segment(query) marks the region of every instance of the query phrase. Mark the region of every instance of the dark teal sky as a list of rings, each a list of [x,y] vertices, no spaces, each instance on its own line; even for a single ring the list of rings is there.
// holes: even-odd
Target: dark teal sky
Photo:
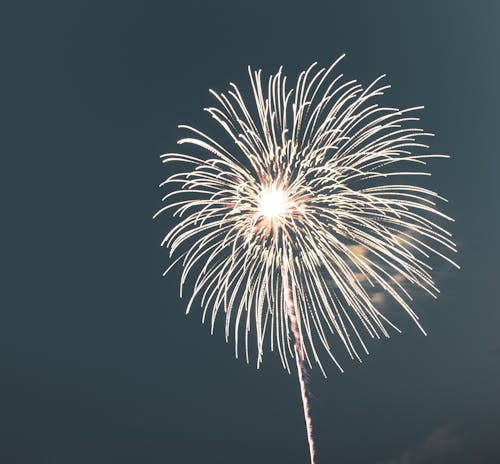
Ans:
[[[386,72],[393,87],[384,102],[400,106],[425,105],[422,126],[438,135],[431,141],[434,152],[452,154],[452,160],[432,162],[433,186],[451,201],[445,210],[457,219],[452,229],[460,248],[461,271],[437,270],[442,297],[436,301],[418,298],[415,305],[430,336],[424,337],[407,321],[402,335],[369,344],[371,354],[362,365],[344,360],[344,375],[331,366],[327,382],[315,370],[311,379],[319,464],[365,464],[498,463],[500,419],[499,257],[500,89],[500,3],[493,1],[422,1],[278,2],[257,0],[252,2],[11,2],[0,9],[0,77],[2,237],[0,311],[0,462],[12,464],[155,463],[306,463],[307,449],[297,379],[282,372],[278,356],[269,353],[260,372],[236,359],[219,331],[212,338],[196,311],[187,318],[177,295],[176,278],[161,279],[167,256],[158,244],[170,223],[166,216],[154,223],[150,218],[160,205],[159,182],[168,174],[157,157],[176,148],[179,123],[210,127],[202,108],[211,103],[208,88],[224,91],[229,81],[245,83],[247,64],[272,72],[281,64],[293,79],[298,71],[316,60],[326,65],[346,51],[340,71],[365,83]]]

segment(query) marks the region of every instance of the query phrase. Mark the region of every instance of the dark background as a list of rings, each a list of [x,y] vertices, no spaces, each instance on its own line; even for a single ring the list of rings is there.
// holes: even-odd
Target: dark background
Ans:
[[[433,151],[453,154],[452,160],[432,162],[434,186],[451,201],[444,210],[457,219],[451,227],[458,243],[461,271],[438,270],[437,279],[443,294],[439,300],[418,299],[415,305],[430,336],[424,338],[408,320],[403,335],[368,344],[372,354],[360,365],[341,358],[346,372],[342,375],[331,365],[325,382],[317,370],[312,373],[313,409],[320,463],[500,463],[499,283],[499,206],[500,2],[492,1],[208,2],[4,2],[0,12],[0,125],[1,168],[0,451],[0,463],[306,463],[308,454],[297,380],[282,370],[277,354],[267,353],[262,370],[235,359],[220,330],[212,338],[196,310],[187,318],[177,294],[177,276],[160,277],[168,258],[158,244],[171,223],[166,215],[154,223],[151,218],[160,205],[159,183],[167,174],[158,155],[176,149],[179,122],[207,128],[209,116],[201,110],[212,102],[207,89],[225,90],[230,80],[247,86],[246,66],[262,67],[269,74],[282,64],[293,82],[299,70],[317,60],[325,66],[344,52],[348,53],[338,70],[366,84],[384,72],[393,87],[384,102],[401,106],[425,105],[422,125],[438,135],[431,141]]]

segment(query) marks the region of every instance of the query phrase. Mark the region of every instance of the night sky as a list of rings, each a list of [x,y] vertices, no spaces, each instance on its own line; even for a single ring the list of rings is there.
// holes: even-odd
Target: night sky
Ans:
[[[452,154],[451,160],[433,160],[431,185],[450,200],[443,210],[457,219],[451,228],[459,247],[460,272],[439,265],[435,275],[443,295],[437,300],[417,296],[414,306],[430,336],[424,337],[408,318],[402,320],[403,335],[369,343],[370,355],[360,364],[339,353],[345,374],[329,364],[325,381],[317,368],[310,375],[319,464],[361,464],[500,463],[500,353],[498,292],[500,285],[499,209],[500,137],[500,2],[492,1],[267,2],[170,2],[5,2],[0,11],[1,222],[0,393],[0,464],[307,463],[308,453],[297,378],[283,371],[277,353],[267,352],[261,370],[235,358],[220,329],[211,337],[198,309],[185,317],[185,302],[178,299],[177,276],[162,277],[168,253],[160,248],[161,237],[172,224],[167,215],[153,222],[152,215],[160,206],[160,183],[168,174],[158,155],[175,149],[181,122],[205,129],[212,123],[202,108],[213,103],[208,88],[225,91],[230,81],[247,85],[246,68],[249,64],[270,74],[283,64],[290,79],[315,60],[326,66],[343,53],[348,53],[338,70],[366,84],[384,72],[392,88],[383,103],[402,107],[425,105],[421,126],[437,134],[430,142],[433,152]]]

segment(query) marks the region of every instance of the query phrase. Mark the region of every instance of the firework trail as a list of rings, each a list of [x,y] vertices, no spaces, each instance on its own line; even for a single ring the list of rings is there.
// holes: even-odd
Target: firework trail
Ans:
[[[408,177],[431,175],[421,169],[428,159],[448,156],[427,153],[421,138],[432,135],[412,126],[418,107],[401,110],[373,103],[389,86],[379,84],[384,75],[365,88],[353,80],[345,81],[342,75],[331,76],[340,58],[328,68],[315,69],[316,63],[300,74],[293,89],[289,89],[281,69],[263,83],[260,71],[249,70],[253,98],[248,106],[237,86],[231,83],[227,94],[212,92],[218,106],[205,109],[227,134],[220,143],[192,126],[179,126],[191,134],[177,143],[190,145],[190,154],[170,153],[161,156],[175,171],[161,184],[171,190],[162,198],[166,204],[156,215],[170,209],[179,220],[162,241],[173,259],[165,274],[178,263],[182,265],[180,292],[188,281],[193,288],[186,312],[198,301],[203,309],[202,321],[209,321],[213,332],[217,316],[223,315],[226,340],[234,339],[236,357],[240,350],[240,327],[243,331],[245,357],[249,363],[250,335],[255,332],[257,367],[262,363],[266,338],[272,351],[276,349],[286,370],[290,372],[289,359],[295,357],[299,377],[311,459],[314,463],[315,451],[306,382],[308,369],[315,363],[326,376],[321,359],[325,354],[340,368],[331,346],[339,340],[351,358],[361,360],[360,351],[368,353],[362,332],[372,338],[389,337],[389,329],[400,331],[377,307],[391,297],[425,333],[411,305],[410,286],[436,297],[438,290],[431,275],[430,257],[434,254],[456,266],[446,255],[456,250],[450,234],[438,222],[452,220],[437,209],[436,203],[445,199],[425,187],[404,182]]]
[[[314,463],[315,455],[315,446],[313,434],[312,420],[310,415],[309,396],[307,389],[307,372],[302,347],[302,339],[298,325],[292,294],[288,279],[288,272],[283,262],[281,265],[281,272],[283,283],[284,296],[294,341],[294,346],[296,363],[299,380],[302,401],[308,441],[310,454],[311,463]]]

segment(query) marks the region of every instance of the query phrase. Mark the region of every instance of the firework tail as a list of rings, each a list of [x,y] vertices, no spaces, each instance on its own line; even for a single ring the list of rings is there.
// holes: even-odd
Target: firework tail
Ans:
[[[302,348],[301,335],[298,325],[295,307],[293,300],[292,291],[288,276],[288,272],[284,264],[281,264],[281,270],[286,307],[294,340],[295,357],[301,393],[303,408],[308,440],[311,464],[315,464],[315,445],[313,435],[312,420],[310,414],[309,396],[306,383],[307,373],[304,356]]]

